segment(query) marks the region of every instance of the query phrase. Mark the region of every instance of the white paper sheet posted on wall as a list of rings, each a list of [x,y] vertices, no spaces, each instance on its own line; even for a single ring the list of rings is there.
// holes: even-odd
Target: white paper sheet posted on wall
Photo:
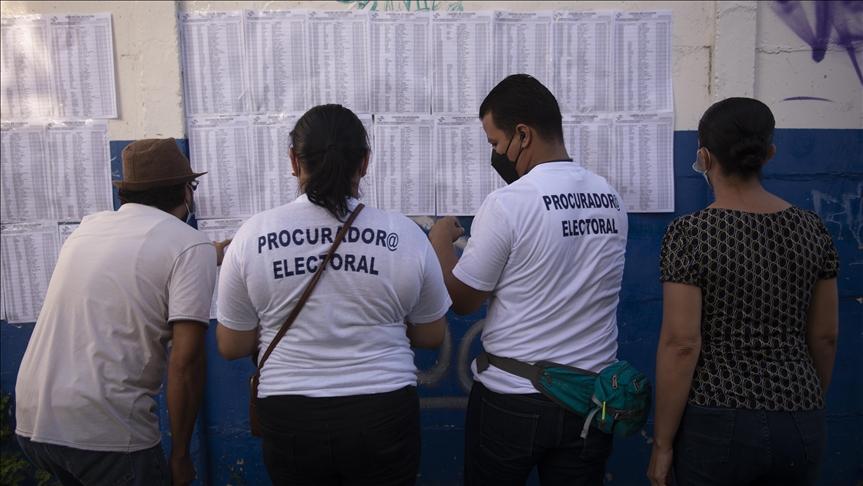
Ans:
[[[56,176],[53,181],[56,204],[56,218],[61,221],[80,221],[85,215],[100,211],[112,209],[110,158],[106,121],[80,121],[50,122],[46,129],[46,156],[49,164],[54,166]]]
[[[23,120],[44,119],[52,116],[66,119],[117,118],[117,109],[111,14],[103,14],[5,17],[0,24],[2,35],[1,55],[3,120]]]
[[[184,76],[189,113],[231,118],[229,130],[193,115],[188,119],[191,154],[197,169],[213,173],[220,191],[198,191],[204,217],[244,216],[282,201],[277,190],[297,191],[293,181],[275,176],[276,166],[289,173],[285,142],[295,117],[316,104],[339,103],[351,108],[367,125],[373,151],[368,173],[359,186],[362,201],[411,215],[474,215],[486,195],[503,184],[489,166],[489,148],[477,118],[481,102],[494,85],[509,74],[528,73],[539,79],[556,94],[564,119],[565,142],[572,158],[605,177],[624,194],[630,212],[665,212],[673,210],[672,154],[671,12],[560,11],[548,12],[371,12],[351,10],[332,12],[291,10],[191,13],[182,15]],[[250,198],[235,191],[252,184],[255,195]],[[630,154],[649,154],[647,164]],[[254,182],[264,174],[268,182]]]
[[[313,11],[308,16],[308,34],[310,54],[310,104],[339,103],[358,113],[370,113],[370,83],[369,20],[366,12],[354,11],[322,12]]]
[[[0,170],[2,174],[3,207],[0,216],[2,222],[21,222],[48,219],[64,221],[79,221],[87,214],[112,208],[111,183],[107,124],[103,121],[79,121],[53,122],[45,124],[20,122],[3,122],[2,127],[2,151],[0,155]]]
[[[371,12],[371,102],[372,113],[429,113],[431,100],[431,86],[428,81],[431,74],[430,52],[431,32],[430,15],[425,12]]]
[[[247,101],[244,70],[243,33],[243,19],[242,12],[210,12],[206,13],[185,13],[181,15],[183,72],[186,112],[188,116],[245,113]]]
[[[249,68],[248,82],[251,93],[251,108],[254,113],[272,113],[301,112],[309,106],[309,84],[310,76],[309,51],[307,41],[307,14],[302,12],[288,11],[245,11],[245,34],[246,44],[244,52]]]
[[[475,214],[485,197],[494,190],[503,186],[503,182],[492,169],[489,160],[491,148],[488,143],[480,122],[476,116],[442,116],[436,118],[435,132],[436,194],[437,214],[462,216]]]
[[[673,117],[672,113],[654,114],[631,113],[615,115],[613,136],[614,152],[609,169],[609,179],[617,189],[628,210],[635,212],[672,212],[674,205],[674,184],[672,159],[673,155]]]
[[[611,90],[610,85],[613,75],[611,49],[614,12],[577,12],[567,11],[554,13],[552,45],[552,69],[553,89],[563,113],[607,112],[611,110]]]
[[[15,17],[5,17],[0,20],[0,76],[0,98],[3,118],[14,120],[43,119],[53,114],[53,102],[52,73],[49,52],[48,27],[42,16],[36,15]]]
[[[432,19],[433,84],[432,97],[432,113],[461,113],[477,111],[482,100],[492,86],[491,72],[492,64],[492,12],[434,12]]]
[[[433,149],[434,121],[430,115],[379,115],[375,121],[375,155],[374,174],[376,206],[384,209],[395,210],[407,215],[422,215],[435,214],[435,197]]]
[[[0,222],[14,222],[55,219],[56,207],[54,200],[56,191],[52,188],[53,166],[47,159],[44,147],[46,132],[44,124],[24,122],[3,122],[0,126],[0,192],[2,192],[2,204],[0,204]]]
[[[667,12],[628,12],[616,14],[613,34],[614,50],[614,109],[621,112],[632,111],[648,112],[653,111],[667,111],[673,108],[671,77],[671,14]]]
[[[7,318],[9,323],[35,322],[41,308],[59,252],[59,242],[58,227],[55,221],[33,222],[0,225],[0,259],[2,266],[2,282]]]

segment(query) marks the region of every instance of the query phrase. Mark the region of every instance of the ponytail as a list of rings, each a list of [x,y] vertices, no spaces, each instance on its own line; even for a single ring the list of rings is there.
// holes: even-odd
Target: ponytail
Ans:
[[[290,134],[294,151],[308,176],[303,189],[311,202],[326,209],[340,221],[349,214],[348,199],[354,196],[354,185],[355,179],[369,150],[368,137],[364,126],[354,113],[340,105],[331,104],[313,107],[299,119]]]

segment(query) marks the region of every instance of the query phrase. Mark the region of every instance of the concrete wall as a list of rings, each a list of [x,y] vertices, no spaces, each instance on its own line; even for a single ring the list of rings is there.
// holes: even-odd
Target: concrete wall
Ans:
[[[689,169],[697,146],[696,126],[701,113],[714,101],[730,96],[756,96],[772,107],[777,118],[777,157],[766,167],[765,185],[798,206],[817,211],[829,227],[840,253],[840,343],[834,382],[828,397],[829,440],[821,484],[850,484],[863,474],[863,382],[858,371],[863,367],[863,204],[863,85],[851,59],[863,63],[860,44],[840,45],[850,34],[863,35],[863,13],[840,1],[819,8],[834,42],[823,43],[825,29],[818,29],[814,2],[786,3],[801,10],[775,11],[775,2],[474,2],[470,1],[186,2],[2,2],[2,14],[112,12],[120,119],[109,122],[113,175],[119,177],[119,153],[130,140],[147,137],[185,137],[176,17],[179,12],[299,8],[344,9],[583,10],[671,10],[673,14],[673,76],[676,123],[674,159],[677,213],[631,215],[627,264],[619,314],[621,356],[651,374],[661,314],[661,298],[657,266],[660,238],[671,218],[705,207],[711,197],[701,178]],[[246,381],[252,367],[245,361],[229,363],[217,357],[212,329],[208,336],[207,392],[193,447],[200,477],[205,484],[266,484],[258,441],[248,436],[246,418]],[[418,352],[417,361],[423,372],[423,445],[422,484],[455,484],[460,478],[465,377],[464,365],[479,350],[476,323],[485,313],[464,317],[450,316],[450,341],[440,352]],[[650,446],[643,437],[617,441],[608,471],[608,484],[643,484]],[[0,324],[0,389],[9,394],[33,325],[15,326]]]

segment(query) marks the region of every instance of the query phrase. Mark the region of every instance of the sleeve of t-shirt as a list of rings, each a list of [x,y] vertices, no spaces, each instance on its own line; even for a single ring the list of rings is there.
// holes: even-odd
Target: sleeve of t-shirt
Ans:
[[[242,270],[242,259],[244,255],[238,232],[232,244],[228,246],[220,272],[217,302],[217,317],[219,324],[236,331],[247,331],[257,329],[259,319],[250,297]]]
[[[216,278],[216,254],[215,247],[210,243],[200,243],[188,248],[179,255],[175,261],[168,286],[168,322],[183,320],[190,320],[209,324],[209,315]]]
[[[447,291],[439,262],[430,243],[424,239],[425,245],[423,268],[423,281],[419,299],[414,307],[407,316],[407,320],[414,324],[422,324],[434,322],[444,316],[452,303]]]
[[[677,219],[671,223],[667,229],[662,242],[660,257],[660,281],[665,282],[672,282],[698,286],[698,271],[692,251],[693,245],[686,230],[686,224],[682,219]]]
[[[837,277],[839,261],[838,254],[833,241],[826,227],[817,215],[814,212],[813,214],[817,222],[817,236],[822,256],[818,272],[818,279],[829,279]]]
[[[481,291],[491,291],[495,289],[512,250],[512,232],[508,224],[507,215],[502,211],[499,202],[491,195],[484,202],[475,216],[471,228],[471,236],[464,251],[462,256],[453,270],[453,275],[459,280],[473,289]]]

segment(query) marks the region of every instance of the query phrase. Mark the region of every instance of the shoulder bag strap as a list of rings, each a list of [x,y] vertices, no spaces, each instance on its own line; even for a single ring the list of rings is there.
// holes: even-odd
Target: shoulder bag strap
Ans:
[[[333,256],[355,219],[364,207],[364,204],[360,203],[353,211],[347,220],[338,232],[332,245],[319,267],[307,285],[299,300],[272,341],[257,365],[257,371],[255,377],[256,382],[264,364],[279,342],[293,323],[306,303],[318,282],[323,272],[328,265]]]

